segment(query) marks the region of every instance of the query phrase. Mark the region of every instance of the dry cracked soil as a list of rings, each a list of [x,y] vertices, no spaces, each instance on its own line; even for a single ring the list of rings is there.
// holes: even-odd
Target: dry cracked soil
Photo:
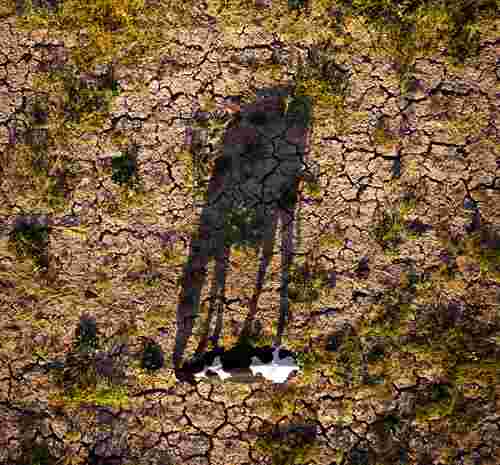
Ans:
[[[454,11],[452,2],[413,1],[398,9],[393,1],[266,1],[58,0],[2,1],[0,15],[0,464],[185,465],[498,465],[500,461],[500,37],[499,2],[469,1]],[[243,341],[255,348],[275,344],[294,352],[299,368],[282,384],[250,374],[244,367],[230,379],[189,377],[181,367],[220,346],[229,351]],[[410,10],[408,5],[431,5],[427,10]],[[379,24],[369,21],[388,8]]]

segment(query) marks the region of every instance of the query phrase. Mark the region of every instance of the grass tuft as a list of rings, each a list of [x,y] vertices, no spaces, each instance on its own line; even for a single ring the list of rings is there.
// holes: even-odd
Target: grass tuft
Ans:
[[[36,267],[44,268],[48,268],[48,256],[49,226],[40,221],[35,216],[21,216],[16,222],[10,236],[10,241],[13,246],[18,257],[22,258],[31,257]]]
[[[141,365],[142,368],[150,371],[154,371],[158,370],[162,368],[164,364],[164,355],[160,345],[159,345],[153,341],[149,340],[144,344],[143,355]]]

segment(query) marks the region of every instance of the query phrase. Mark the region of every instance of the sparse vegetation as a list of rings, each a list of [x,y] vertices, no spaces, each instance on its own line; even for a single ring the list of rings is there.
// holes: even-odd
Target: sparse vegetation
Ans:
[[[269,434],[256,440],[255,448],[262,453],[272,455],[272,465],[302,465],[307,463],[313,457],[316,450],[314,442],[314,436],[305,434],[299,430],[298,432],[285,432],[281,434]]]
[[[377,30],[387,34],[387,38],[381,41],[380,47],[388,52],[402,63],[403,68],[411,63],[417,54],[429,54],[436,50],[440,43],[444,43],[448,48],[448,58],[452,64],[463,64],[466,59],[477,54],[480,35],[479,23],[485,18],[492,17],[498,9],[498,3],[494,0],[441,2],[433,0],[423,0],[415,2],[404,2],[380,0],[361,0],[353,2],[349,0],[340,0],[340,5],[351,15],[360,15]]]
[[[78,76],[75,69],[68,68],[66,71],[53,73],[53,78],[61,80],[64,86],[65,94],[64,110],[70,122],[81,123],[84,118],[88,119],[94,117],[95,114],[103,113],[108,111],[110,102],[114,92],[116,92],[116,84],[112,77],[112,73],[103,77],[96,78],[94,83],[91,79],[83,79]]]
[[[258,218],[255,209],[241,205],[226,211],[224,219],[225,224],[224,239],[226,246],[239,248],[250,247],[256,247],[264,233],[264,226],[261,219]]]
[[[408,228],[406,224],[406,219],[415,207],[416,201],[412,196],[401,200],[398,205],[392,208],[384,210],[379,214],[379,218],[374,227],[371,233],[376,242],[381,245],[386,253],[393,252],[397,254],[398,248],[402,241],[408,237]]]
[[[48,266],[48,255],[49,225],[39,220],[34,214],[30,216],[22,216],[18,218],[10,236],[10,240],[13,245],[18,257],[27,257],[32,258],[35,266],[45,270]]]
[[[393,414],[389,414],[384,417],[384,429],[389,433],[390,433],[394,434],[399,432],[400,428],[400,421],[399,417]]]
[[[32,448],[31,454],[30,461],[29,465],[49,465],[53,462],[53,458],[50,453],[48,446],[44,444],[34,444]]]
[[[402,233],[403,227],[401,223],[400,216],[398,212],[383,211],[382,216],[382,221],[374,228],[373,234],[376,241],[385,248],[390,249],[394,249],[402,242]]]
[[[80,322],[75,331],[75,338],[74,345],[76,350],[83,351],[95,351],[99,346],[98,336],[97,331],[97,326],[96,322],[95,317],[87,314],[83,314],[80,318]]]
[[[444,384],[433,384],[431,388],[430,402],[422,406],[417,407],[416,415],[418,420],[428,419],[427,420],[435,419],[450,415],[453,413],[456,401],[456,393],[452,393],[452,387]]]
[[[124,153],[117,154],[112,160],[112,175],[111,177],[114,182],[120,185],[129,184],[127,185],[133,186],[137,185],[138,179],[137,166],[137,162],[134,150],[129,150]]]
[[[500,280],[500,235],[496,227],[489,225],[484,225],[480,229],[457,240],[450,240],[449,236],[443,231],[437,231],[449,256],[448,264],[443,265],[443,273],[452,279],[459,271],[463,273],[468,268],[477,267],[482,276],[496,280]],[[456,265],[459,260],[460,264]]]
[[[81,390],[91,389],[95,389],[97,382],[97,376],[95,366],[94,355],[88,352],[79,352],[75,351],[67,354],[63,369],[54,373],[54,378],[57,385],[63,388],[65,395],[71,397],[75,393]]]
[[[325,269],[319,264],[312,264],[306,260],[303,264],[297,263],[293,263],[291,267],[290,274],[289,297],[291,301],[299,303],[310,303],[315,301],[320,297],[320,293],[323,288],[328,285],[328,275]]]
[[[142,359],[141,364],[142,368],[150,371],[154,371],[158,370],[162,368],[164,364],[164,355],[162,349],[160,345],[151,340],[147,340],[144,346]]]
[[[273,421],[299,416],[304,413],[305,406],[300,404],[302,399],[307,400],[312,388],[320,385],[328,397],[331,385],[343,391],[338,415],[332,420],[336,427],[329,430],[332,435],[331,442],[335,442],[334,431],[355,422],[349,430],[357,435],[369,422],[359,421],[357,402],[368,393],[378,401],[387,400],[393,403],[395,385],[402,394],[397,400],[403,402],[407,392],[416,397],[416,405],[409,416],[416,417],[419,432],[435,430],[430,423],[437,422],[436,429],[445,429],[459,435],[453,442],[461,442],[461,433],[478,430],[487,413],[493,411],[500,367],[498,360],[500,336],[498,329],[498,312],[495,307],[495,283],[500,283],[500,237],[497,229],[486,222],[494,219],[495,180],[489,180],[489,172],[483,181],[478,174],[479,185],[471,188],[478,204],[473,207],[484,216],[477,216],[474,224],[452,238],[451,229],[445,228],[437,234],[446,256],[438,265],[426,263],[437,244],[433,235],[435,226],[426,224],[412,215],[416,206],[415,199],[407,198],[380,211],[373,225],[372,237],[387,255],[370,254],[370,280],[363,281],[369,288],[378,277],[380,261],[390,262],[388,282],[391,289],[372,301],[366,294],[359,292],[364,297],[349,297],[350,287],[368,273],[367,262],[361,261],[353,274],[350,262],[353,254],[367,255],[366,248],[374,244],[366,244],[356,236],[352,242],[339,231],[326,232],[318,241],[320,247],[329,250],[328,259],[338,274],[335,300],[344,301],[332,312],[315,311],[319,305],[333,305],[327,300],[332,296],[322,292],[328,281],[327,271],[313,260],[291,266],[289,297],[292,302],[306,305],[297,305],[291,321],[312,316],[306,327],[298,325],[290,329],[296,333],[286,341],[286,346],[301,351],[309,344],[310,352],[299,353],[298,359],[301,372],[284,391],[272,392],[276,395],[257,412],[273,417]],[[82,192],[75,192],[71,215],[84,225],[91,214],[97,213],[98,219],[88,221],[88,229],[79,234],[91,243],[93,230],[108,227],[103,214],[111,213],[119,224],[123,219],[122,213],[132,202],[143,198],[135,149],[124,149],[132,138],[129,132],[109,128],[108,114],[111,102],[122,90],[113,76],[112,68],[105,63],[121,64],[134,61],[148,60],[148,70],[140,78],[149,83],[163,76],[163,55],[170,57],[181,50],[184,58],[203,64],[213,62],[211,58],[204,57],[203,45],[187,45],[187,38],[175,36],[182,27],[200,26],[192,20],[205,5],[196,5],[190,0],[183,2],[139,0],[98,0],[86,3],[79,0],[49,0],[46,4],[61,4],[58,8],[35,11],[28,9],[24,17],[18,17],[18,25],[35,32],[34,36],[47,33],[51,38],[62,39],[72,54],[70,61],[75,65],[39,73],[34,86],[37,93],[33,99],[27,97],[21,107],[6,110],[9,145],[0,167],[6,183],[0,186],[4,195],[12,188],[20,191],[3,207],[4,216],[11,216],[11,206],[47,204],[57,223],[71,206],[65,204],[71,187],[67,182],[72,173],[60,153],[68,153],[92,168],[96,149],[108,150],[108,137],[113,146],[120,146],[120,150],[110,163],[108,175],[115,184],[109,191],[121,191],[122,203],[113,202],[108,211],[103,211],[100,201],[94,202],[95,185],[87,180],[93,176],[84,168],[86,180],[82,180]],[[433,59],[433,53],[447,50],[450,62],[458,66],[473,60],[479,51],[479,41],[482,34],[489,34],[498,14],[498,0],[463,1],[433,0],[410,1],[382,0],[287,0],[273,1],[271,7],[258,10],[251,0],[224,1],[207,0],[205,13],[217,19],[215,28],[223,30],[223,40],[235,49],[242,48],[239,41],[247,35],[253,36],[254,19],[258,19],[284,42],[299,40],[297,49],[307,48],[309,58],[297,69],[295,95],[287,101],[287,117],[291,123],[319,129],[314,136],[325,141],[325,146],[319,144],[318,153],[332,141],[332,153],[359,150],[366,153],[371,149],[361,148],[366,142],[384,145],[394,143],[402,136],[390,130],[387,120],[381,120],[371,135],[357,130],[350,138],[349,125],[358,119],[364,124],[367,112],[355,112],[356,102],[349,103],[351,65],[362,82],[353,85],[353,96],[365,105],[372,96],[364,93],[371,84],[365,81],[363,74],[378,65],[371,50],[366,50],[366,42],[374,44],[377,51],[392,56],[403,96],[417,87],[415,60],[421,56],[432,57],[425,64],[434,80],[434,67],[440,66],[442,59]],[[2,358],[9,352],[17,357],[17,350],[32,327],[50,329],[54,324],[53,316],[76,311],[86,304],[100,312],[111,312],[111,319],[116,316],[113,301],[119,296],[121,306],[120,267],[108,263],[95,267],[96,280],[92,263],[88,263],[88,274],[78,270],[84,257],[77,248],[67,251],[61,237],[52,237],[52,244],[57,253],[54,268],[63,270],[60,283],[51,290],[43,287],[36,276],[29,272],[30,262],[21,258],[32,257],[36,267],[48,269],[49,222],[25,217],[18,221],[9,237],[9,242],[18,257],[6,253],[0,264],[0,299],[9,309],[8,322],[3,329],[8,334]],[[113,361],[112,357],[103,353],[99,363],[96,352],[103,342],[99,337],[95,318],[82,316],[63,368],[50,368],[49,377],[64,393],[49,394],[50,400],[58,400],[53,405],[77,407],[86,404],[121,408],[130,402],[127,387],[114,385]],[[183,235],[193,227],[192,219],[179,212],[179,199],[197,183],[203,186],[196,193],[196,200],[206,200],[205,182],[212,160],[204,156],[187,163],[187,152],[180,155],[177,151],[169,161],[144,158],[144,173],[149,172],[150,165],[168,164],[168,178],[172,181],[167,190],[174,205],[165,221],[185,219]],[[134,303],[132,311],[137,312],[136,303],[152,298],[165,299],[164,287],[174,286],[178,274],[182,272],[187,244],[184,236],[176,248],[171,247],[169,257],[158,266],[161,272],[155,273],[151,267],[137,273],[138,286],[125,286],[128,293],[123,304]],[[251,448],[272,458],[273,465],[294,465],[320,462],[315,456],[315,442],[312,436],[297,434],[292,429],[263,435]],[[486,92],[481,91],[482,99],[444,123],[453,137],[453,143],[436,143],[436,159],[428,157],[426,164],[440,163],[452,145],[462,146],[462,140],[483,139],[483,134],[491,124]],[[227,245],[238,248],[255,248],[262,237],[263,222],[256,215],[254,209],[235,208],[226,215],[225,238]],[[154,383],[162,383],[161,388],[177,388],[175,379],[166,381],[155,373],[165,366],[165,356],[160,345],[147,338],[133,366],[146,390]],[[171,338],[170,325],[176,319],[175,304],[167,300],[160,310],[146,302],[150,311],[140,317],[142,327],[129,333],[134,338],[156,331]],[[337,321],[337,312],[349,320],[359,301],[364,310],[360,330],[334,332],[324,347],[317,347],[324,337],[331,320]],[[389,442],[399,442],[402,430],[414,425],[396,411],[380,413],[381,427],[390,438]],[[410,173],[409,167],[413,162],[415,168],[412,177],[423,185],[434,184],[434,173],[420,179],[422,155],[398,159],[399,178]],[[23,60],[37,62],[39,51],[53,45],[36,44],[32,57],[29,48],[20,60],[11,58],[6,51],[4,70],[8,84],[15,72],[14,64],[23,69]],[[336,463],[372,463],[368,451],[357,445],[352,451],[337,449]],[[36,343],[25,352],[45,366],[49,365],[57,344]],[[28,440],[33,453],[23,458],[23,464],[49,465],[52,461],[51,451]],[[200,122],[201,134],[210,131],[208,140],[218,142],[226,127],[227,120]],[[196,92],[169,83],[166,96],[172,109],[189,94]],[[486,164],[483,144],[467,161],[473,172],[474,184],[476,184],[476,171],[481,172]],[[9,396],[15,399],[18,383],[23,396],[27,392],[26,384],[34,379],[15,375],[9,379]],[[227,305],[245,306],[242,290],[227,282]],[[321,195],[319,179],[306,179],[303,191],[308,196],[317,198]],[[336,205],[332,217],[347,231],[351,213]],[[236,404],[252,398],[251,388],[238,392],[228,389],[227,396]],[[373,186],[380,183],[377,162],[385,162],[389,157],[383,156],[370,159],[368,169],[373,175]],[[296,188],[283,193],[282,206],[293,207],[298,199]],[[257,255],[243,253],[231,255],[233,263],[255,262]],[[280,65],[274,65],[280,80],[289,74],[291,66],[285,58]],[[420,210],[433,217],[435,194],[434,190]],[[256,346],[269,345],[273,337],[267,336],[249,338],[250,344]],[[419,463],[439,462],[449,463],[453,453],[423,460],[415,459]],[[85,291],[85,301],[79,301],[80,285],[92,280],[92,291]],[[488,162],[495,163],[491,156],[497,149],[492,135],[487,148]],[[214,386],[207,395],[213,400],[224,396]],[[46,380],[42,377],[33,383],[33,392],[44,387]],[[264,114],[254,114],[254,124],[263,124],[266,118]],[[208,94],[220,96],[224,91],[208,86]],[[248,64],[257,78],[261,63]],[[133,93],[127,78],[122,81],[128,95]],[[306,226],[313,230],[323,222],[316,219]],[[399,258],[399,246],[408,238],[417,242],[403,246]],[[204,69],[192,81],[205,82]],[[182,166],[183,162],[191,172],[183,180]],[[376,79],[387,92],[385,78],[380,75]],[[88,153],[83,151],[73,141],[90,146]],[[450,187],[445,196],[448,202],[456,193]],[[130,254],[134,253],[133,234],[129,234]],[[334,168],[343,169],[337,158],[332,156]],[[365,343],[365,339],[381,339],[381,344]],[[452,89],[442,102],[456,98]],[[66,234],[70,228],[55,226],[55,230]],[[198,149],[207,142],[200,137],[195,144]],[[2,361],[2,367],[16,371],[15,363],[10,366]],[[258,310],[266,313],[270,299],[263,297],[266,307]],[[391,89],[391,105],[397,105],[396,96]],[[453,74],[458,70],[447,65],[446,74]],[[472,454],[467,452],[465,462],[473,463]],[[150,216],[150,212],[139,212],[142,220]],[[485,68],[483,75],[490,79],[492,71]],[[274,261],[270,267],[274,279],[276,271]],[[109,69],[96,77],[96,67],[102,70]],[[364,233],[366,226],[352,225]],[[472,89],[467,98],[472,100],[476,89]],[[343,60],[343,53],[357,56]],[[267,46],[262,46],[260,52],[267,55]],[[324,186],[336,181],[325,178]],[[161,156],[171,156],[170,151],[161,152]],[[176,292],[169,288],[168,293],[175,298]],[[455,106],[443,103],[444,110]],[[410,463],[407,454],[401,463]],[[126,102],[135,104],[134,95]],[[412,258],[412,245],[418,256]],[[275,321],[272,327],[275,334],[278,326]],[[59,334],[53,334],[54,340],[61,339]],[[187,69],[188,63],[176,66]],[[234,342],[226,331],[227,341]],[[461,184],[446,183],[454,188]],[[0,16],[6,10],[0,5]],[[408,268],[404,259],[413,263]],[[236,274],[236,283],[240,283],[240,276]],[[481,448],[488,448],[487,440]],[[333,460],[330,449],[328,460]],[[207,394],[200,389],[199,396]],[[391,260],[390,253],[398,257]],[[409,386],[400,390],[399,385]],[[331,174],[325,169],[325,177]],[[485,49],[492,47],[493,40]],[[16,171],[10,169],[15,163]],[[163,82],[160,89],[166,90]],[[16,26],[8,25],[13,31]],[[214,348],[211,340],[209,349]],[[145,430],[151,426],[145,423]],[[85,184],[90,192],[85,192]]]

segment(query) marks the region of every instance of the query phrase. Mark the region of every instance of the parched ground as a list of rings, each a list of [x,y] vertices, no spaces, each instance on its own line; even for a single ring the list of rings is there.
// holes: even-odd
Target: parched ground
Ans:
[[[232,8],[211,0],[203,4],[164,2],[94,2],[102,13],[111,4],[110,26],[80,25],[68,10],[57,28],[50,18],[57,1],[32,2],[49,7],[46,14],[23,19],[22,1],[0,7],[0,462],[5,463],[244,465],[500,464],[500,25],[498,11],[476,21],[470,37],[480,30],[476,51],[459,64],[449,59],[452,48],[439,31],[440,17],[424,16],[411,43],[399,46],[392,34],[348,13],[337,22],[342,2],[312,1],[301,14],[287,11],[287,2],[235,2]],[[313,176],[301,183],[294,228],[295,251],[288,319],[281,344],[301,354],[301,370],[282,386],[260,379],[247,383],[200,381],[194,386],[176,381],[172,359],[178,333],[178,311],[183,273],[203,209],[203,181],[208,181],[226,132],[241,108],[254,103],[260,89],[290,88],[313,99],[313,117],[307,135],[307,161]],[[259,269],[259,249],[232,249],[226,275],[221,344],[230,348],[237,340],[247,316]],[[259,345],[276,337],[280,308],[282,241],[278,233],[255,316]],[[199,312],[185,354],[193,354],[203,334],[216,262],[210,259]],[[94,317],[100,340],[97,352],[75,351],[75,330],[82,315]],[[151,342],[160,346],[164,364],[157,370],[144,369],[140,356]],[[301,283],[298,264],[305,264],[310,272]],[[38,232],[33,237],[16,233],[24,227]],[[120,165],[117,154],[130,156]]]

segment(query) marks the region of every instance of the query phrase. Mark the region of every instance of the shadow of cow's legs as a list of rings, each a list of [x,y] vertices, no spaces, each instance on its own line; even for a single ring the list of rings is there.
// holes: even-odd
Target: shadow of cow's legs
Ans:
[[[184,270],[183,276],[181,282],[181,297],[180,302],[177,308],[177,331],[176,342],[173,357],[173,364],[175,370],[182,365],[182,359],[187,343],[193,332],[194,321],[198,316],[200,305],[200,301],[201,291],[205,284],[208,270],[207,267],[210,256],[210,245],[209,238],[210,236],[209,225],[202,222],[199,229],[199,233],[197,238],[192,240],[190,256]]]
[[[216,279],[218,284],[217,307],[217,316],[216,325],[213,336],[213,342],[214,346],[217,346],[222,333],[223,325],[223,316],[225,297],[226,272],[230,257],[230,247],[224,247],[223,255],[219,259],[216,265]]]
[[[210,300],[208,315],[201,339],[196,351],[197,354],[205,352],[208,346],[210,338],[216,347],[222,332],[223,322],[223,315],[225,296],[226,272],[230,257],[230,248],[224,246],[223,239],[221,236],[217,248],[215,268],[215,274],[212,281]],[[214,314],[217,314],[216,325],[212,337],[209,337],[210,329],[210,325],[213,319]]]
[[[262,254],[259,266],[257,277],[255,290],[250,302],[249,311],[241,334],[243,337],[251,335],[252,329],[251,331],[252,323],[258,310],[258,300],[262,290],[268,266],[271,260],[275,242],[278,219],[276,213],[274,212],[267,218],[269,218],[265,225],[262,243]]]
[[[286,209],[279,209],[281,226],[281,276],[280,299],[280,311],[278,327],[276,336],[273,341],[273,346],[281,346],[282,336],[286,325],[288,321],[289,311],[289,301],[288,296],[290,277],[290,270],[294,252],[294,243],[293,238],[295,221],[294,220],[294,214],[295,204],[290,210]]]

